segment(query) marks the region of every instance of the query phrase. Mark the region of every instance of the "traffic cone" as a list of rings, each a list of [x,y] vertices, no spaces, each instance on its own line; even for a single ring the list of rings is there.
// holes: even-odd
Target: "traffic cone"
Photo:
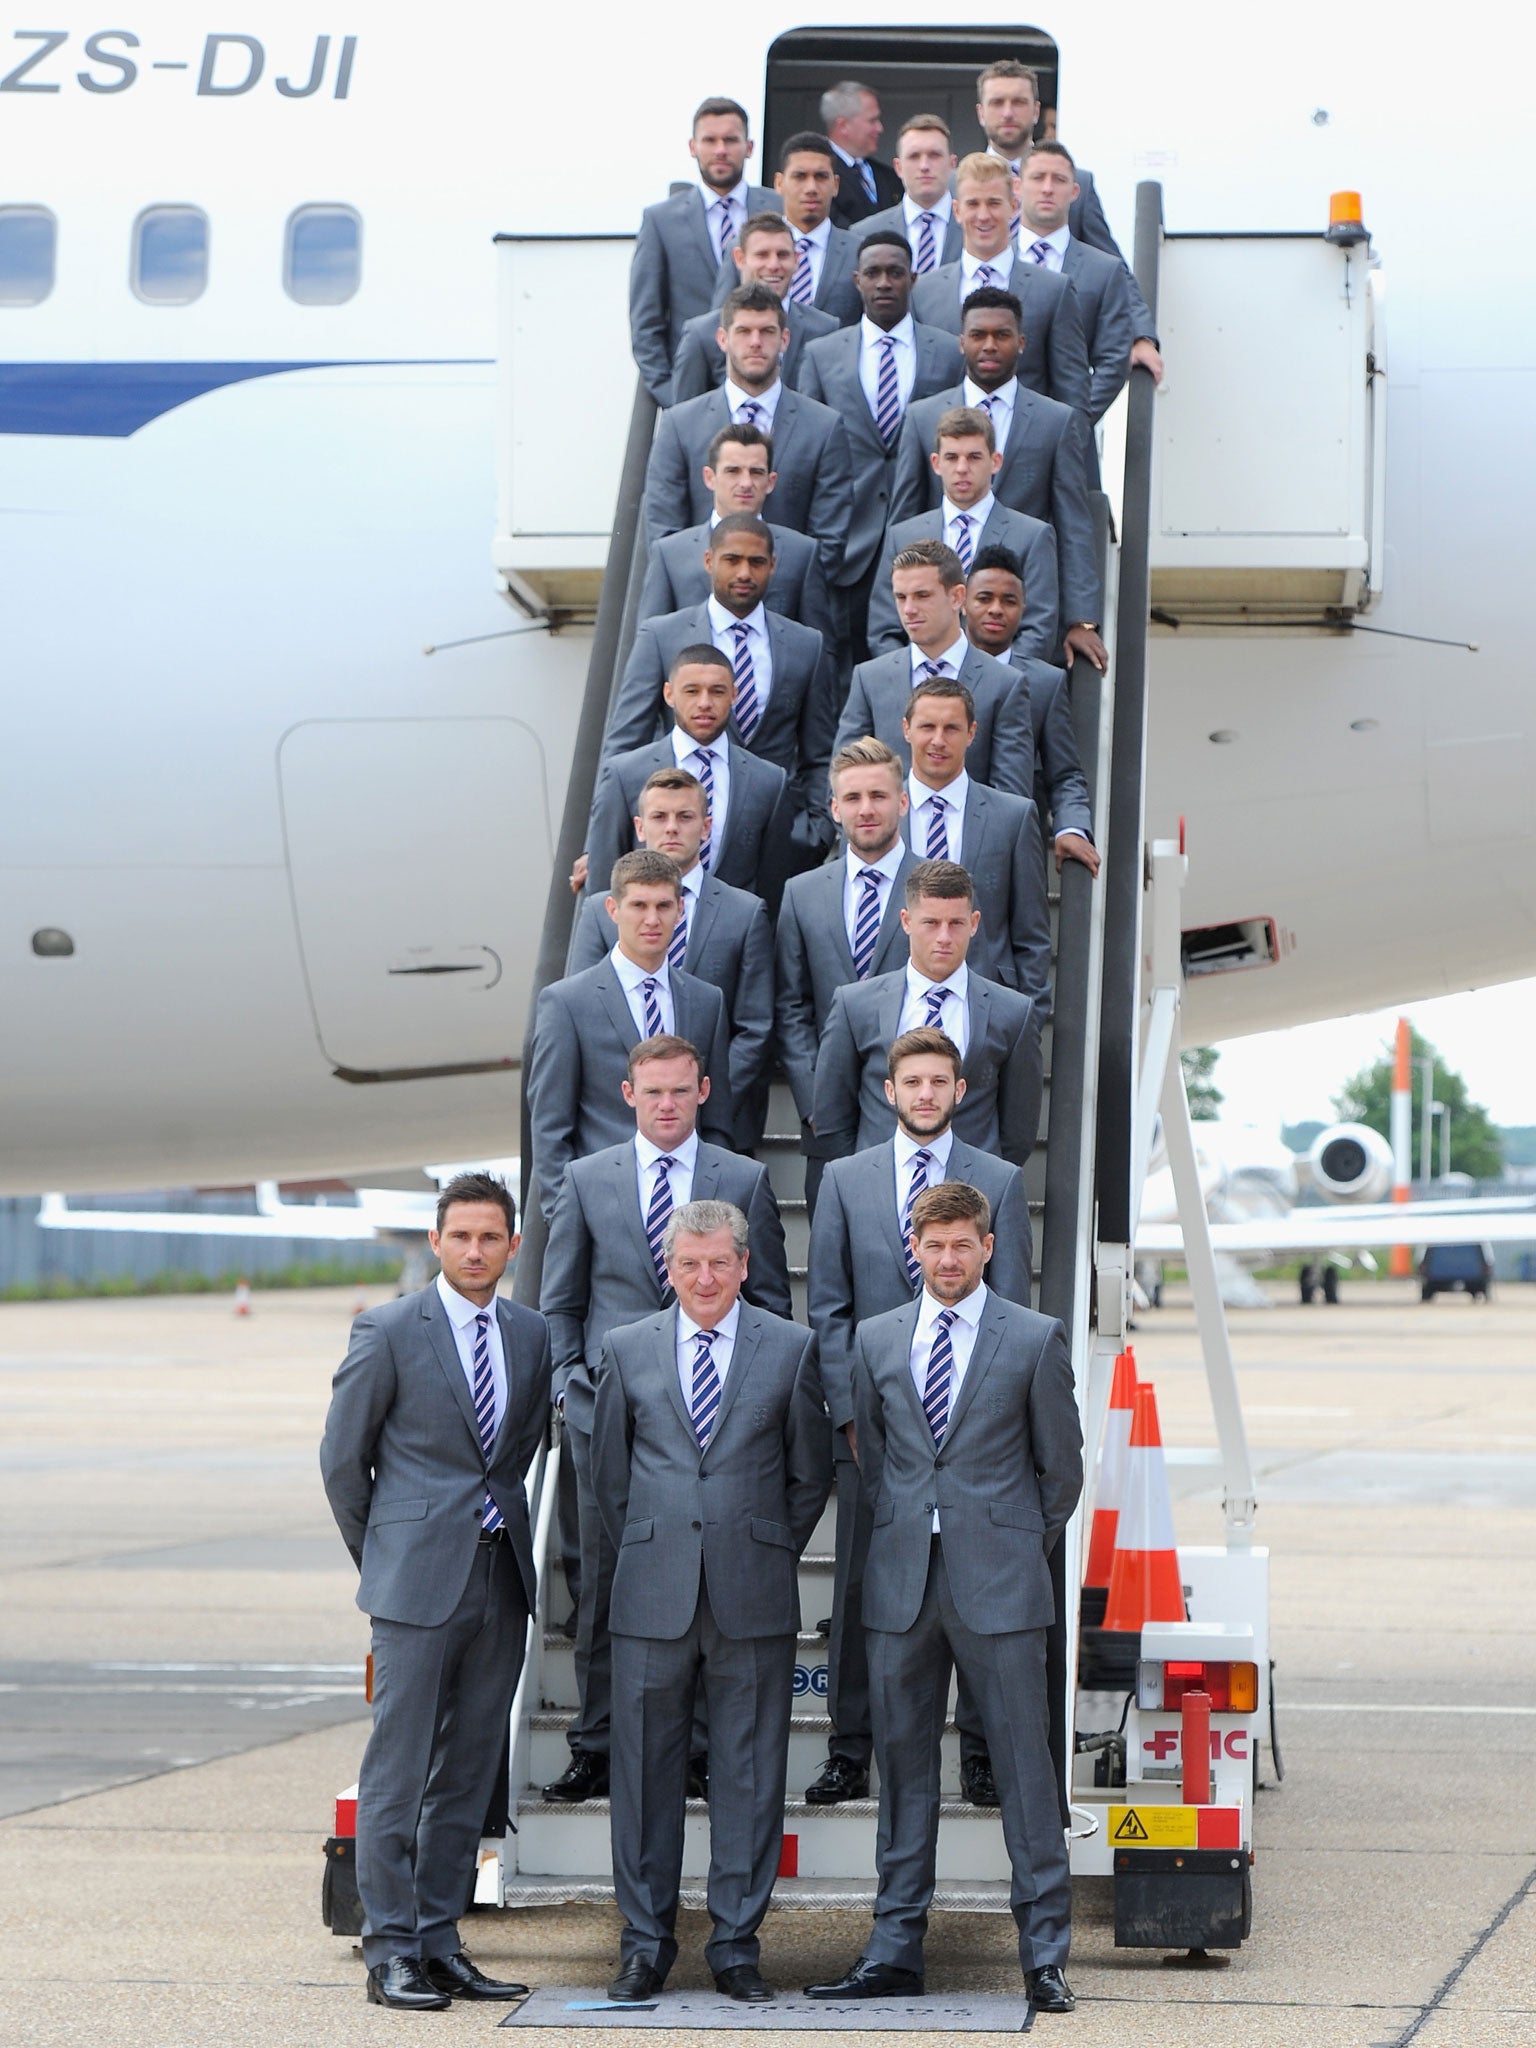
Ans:
[[[1084,1582],[1085,1588],[1107,1588],[1113,1563],[1117,1522],[1123,1493],[1136,1388],[1134,1353],[1128,1349],[1115,1358],[1109,1407],[1107,1412]]]
[[[1173,1528],[1171,1504],[1153,1386],[1143,1382],[1136,1390],[1104,1626],[1109,1631],[1137,1631],[1148,1621],[1184,1621],[1186,1613]]]
[[[241,1279],[237,1284],[234,1303],[234,1314],[238,1317],[250,1317],[252,1313],[251,1304],[251,1290],[247,1280]]]

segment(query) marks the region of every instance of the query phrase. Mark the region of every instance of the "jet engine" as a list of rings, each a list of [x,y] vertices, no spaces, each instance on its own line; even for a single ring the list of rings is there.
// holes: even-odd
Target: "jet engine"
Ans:
[[[1328,1200],[1340,1202],[1375,1203],[1387,1199],[1393,1184],[1393,1157],[1388,1141],[1373,1129],[1358,1123],[1344,1123],[1324,1129],[1315,1139],[1306,1158],[1312,1182]]]

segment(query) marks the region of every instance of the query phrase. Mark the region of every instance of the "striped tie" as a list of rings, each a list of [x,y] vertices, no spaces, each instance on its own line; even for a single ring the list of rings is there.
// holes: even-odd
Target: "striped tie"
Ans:
[[[946,814],[949,807],[946,799],[936,793],[927,800],[928,818],[926,837],[926,857],[930,860],[946,860],[948,856],[948,834]]]
[[[953,523],[953,545],[966,578],[970,575],[974,552],[971,530],[974,523],[973,517],[964,511],[956,513]]]
[[[472,1395],[482,1453],[488,1465],[496,1432],[495,1386],[490,1357],[488,1334],[490,1311],[481,1311],[476,1316],[472,1360],[473,1372]],[[481,1526],[483,1533],[491,1533],[503,1526],[503,1516],[487,1490]]]
[[[985,263],[977,267],[970,289],[988,288],[994,285],[996,281],[996,274],[991,266]]]
[[[644,1020],[644,1034],[647,1039],[662,1034],[663,1026],[657,995],[659,981],[652,977],[646,977],[641,984]]]
[[[1030,244],[1025,253],[1029,261],[1037,266],[1045,267],[1048,263],[1051,252],[1051,245],[1043,239],[1038,239]]]
[[[695,1333],[694,1341],[696,1348],[693,1364],[693,1384],[690,1408],[692,1426],[701,1450],[706,1447],[715,1425],[721,1398],[721,1385],[712,1350],[718,1332],[700,1330]]]
[[[690,758],[695,765],[695,771],[704,791],[707,804],[712,816],[714,803],[714,764],[711,752],[706,747],[694,750]],[[711,822],[700,848],[700,864],[707,873],[710,869],[713,826]]]
[[[813,295],[812,267],[810,257],[812,243],[810,237],[800,237],[797,242],[797,259],[787,296],[790,302],[807,307],[812,303]]]
[[[902,413],[895,357],[895,342],[891,335],[881,336],[878,345],[882,352],[877,375],[876,414],[877,429],[887,449],[892,445],[901,422]]]
[[[903,1254],[908,1279],[915,1295],[922,1288],[922,1273],[919,1263],[911,1247],[911,1223],[913,1208],[918,1197],[928,1187],[928,1170],[934,1156],[924,1148],[914,1154],[912,1175],[902,1211],[902,1230]]]
[[[689,894],[684,889],[680,895],[679,917],[668,947],[669,966],[679,970],[683,968],[689,933]]]
[[[947,1427],[953,1369],[953,1351],[950,1332],[958,1314],[953,1309],[940,1310],[930,1350],[923,1400],[923,1406],[935,1443],[941,1442]]]
[[[658,1284],[665,1295],[669,1283],[662,1249],[664,1232],[673,1212],[673,1200],[669,1174],[678,1162],[668,1155],[656,1160],[656,1178],[645,1222],[645,1228]]]
[[[943,1008],[945,1000],[954,992],[946,987],[937,987],[929,991],[924,998],[928,1007],[924,1022],[926,1028],[943,1029]]]
[[[872,867],[865,867],[857,877],[865,890],[856,908],[852,954],[856,980],[868,978],[873,963],[881,920],[880,871]]]
[[[915,275],[924,275],[936,267],[937,254],[935,237],[936,217],[931,211],[925,211],[918,216],[918,244],[915,259]]]
[[[735,423],[759,427],[763,425],[765,410],[756,400],[746,399],[738,405],[735,415]]]
[[[865,194],[871,204],[875,203],[878,197],[875,179],[870,165],[866,159],[857,159],[856,165]]]
[[[734,240],[734,232],[731,206],[729,200],[723,198],[716,202],[719,211],[718,240],[719,258],[722,264],[729,258]]]
[[[732,625],[731,630],[736,639],[732,665],[735,685],[734,717],[743,742],[749,747],[760,720],[761,714],[749,641],[749,629],[745,622],[738,621]]]

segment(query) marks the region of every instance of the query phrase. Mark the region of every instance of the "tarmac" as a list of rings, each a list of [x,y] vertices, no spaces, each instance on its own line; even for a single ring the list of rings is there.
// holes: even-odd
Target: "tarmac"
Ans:
[[[319,1486],[315,1448],[354,1293],[259,1294],[249,1321],[217,1297],[0,1306],[0,1926],[12,1964],[0,1993],[4,2048],[291,2048],[489,2035],[504,2009],[465,2006],[418,2018],[366,2006],[360,1959],[319,1920],[320,1855],[336,1791],[354,1779],[367,1725],[360,1684],[367,1628]],[[1273,1549],[1273,1629],[1285,1782],[1258,1795],[1253,1937],[1222,1969],[1195,1975],[1114,1947],[1108,1881],[1077,1886],[1072,2018],[1039,2017],[1035,2038],[1168,2047],[1530,2048],[1536,2021],[1536,1289],[1509,1288],[1488,1308],[1449,1298],[1421,1308],[1406,1287],[1346,1285],[1344,1305],[1235,1314],[1232,1330],[1260,1487],[1259,1538]],[[608,1908],[570,1907],[471,1917],[465,1939],[483,1967],[539,1985],[601,1985],[616,1954],[617,1922]],[[1135,1333],[1139,1367],[1156,1382],[1167,1443],[1214,1444],[1188,1301],[1174,1291]],[[939,1916],[928,1937],[928,1984],[943,1993],[1019,1993],[1021,1980],[1005,1917]],[[788,1990],[853,1961],[868,1925],[862,1913],[772,1914],[764,1929],[764,1971]],[[1190,1490],[1176,1504],[1181,1540],[1220,1540],[1214,1495]],[[704,1988],[702,1916],[686,1915],[675,1985]],[[596,2028],[520,2029],[525,2048],[585,2048]],[[834,2036],[795,2031],[794,2048],[817,2048]],[[959,2047],[998,2035],[931,2035]]]

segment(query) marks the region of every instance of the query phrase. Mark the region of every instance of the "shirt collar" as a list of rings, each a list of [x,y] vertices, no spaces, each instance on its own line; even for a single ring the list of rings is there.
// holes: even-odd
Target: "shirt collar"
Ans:
[[[940,223],[947,224],[952,215],[952,201],[951,196],[947,190],[930,207],[921,207],[905,194],[903,198],[904,215],[908,229],[915,227],[925,212],[934,216]]]
[[[946,1168],[955,1139],[952,1123],[944,1132],[935,1138],[919,1142],[899,1127],[894,1136],[895,1159],[898,1172],[904,1176],[908,1176],[913,1159],[919,1150],[925,1150],[940,1168]]]
[[[832,138],[828,137],[828,141],[831,147],[843,163],[853,167],[857,165],[861,160],[851,155],[835,142]]]
[[[899,344],[915,348],[915,333],[913,317],[910,312],[890,330],[881,330],[865,314],[860,321],[861,343],[863,347],[873,347],[887,335]]]
[[[934,989],[941,987],[951,991],[963,1003],[967,1000],[968,982],[968,965],[965,961],[942,983],[932,982],[915,968],[909,960],[905,971],[909,996],[924,997]]]
[[[741,1305],[739,1297],[727,1315],[716,1325],[716,1334],[734,1344],[740,1317]],[[679,1343],[691,1343],[701,1327],[679,1307],[677,1311]]]
[[[1018,247],[1021,255],[1036,240],[1042,241],[1063,256],[1070,240],[1070,227],[1065,223],[1051,234],[1037,235],[1029,226],[1027,220],[1021,216],[1018,233]]]
[[[1015,401],[1017,378],[1008,380],[994,392],[987,393],[967,375],[963,381],[964,404],[971,409],[982,409],[983,400],[990,397],[1011,414]]]
[[[711,595],[706,602],[712,630],[718,634],[732,629],[738,624],[746,624],[750,634],[766,637],[767,628],[764,607],[761,603],[743,619],[738,620],[735,615],[729,612]]]
[[[952,1308],[958,1320],[963,1323],[974,1333],[978,1326],[986,1305],[989,1291],[984,1281],[961,1302],[950,1304],[940,1303],[924,1288],[921,1298],[916,1330],[926,1336],[935,1328],[940,1313],[947,1307]]]
[[[846,850],[847,872],[849,879],[855,879],[867,867],[873,868],[889,880],[893,881],[907,850],[902,838],[898,837],[890,849],[876,861],[866,861],[849,846]]]
[[[941,795],[947,804],[963,811],[968,791],[968,773],[963,769],[958,776],[941,790],[935,792],[909,772],[908,784],[909,814],[913,813],[934,794]]]
[[[1018,176],[1021,170],[1024,157],[1010,157],[989,143],[986,154],[1000,161],[1007,163],[1013,175]]]
[[[915,678],[920,665],[932,658],[940,659],[948,663],[957,679],[969,648],[969,643],[961,632],[940,657],[928,657],[912,642],[909,646],[912,673]]]
[[[707,211],[723,199],[734,205],[747,206],[749,187],[744,175],[732,189],[723,193],[709,186],[701,177],[697,183]]]
[[[696,899],[702,886],[705,872],[701,862],[696,860],[694,864],[681,878],[683,890]]]
[[[963,509],[971,520],[977,522],[978,530],[984,527],[993,510],[995,501],[994,495],[990,490],[983,500],[968,508],[959,508],[946,498],[943,501],[944,522],[946,528]]]
[[[679,726],[675,724],[672,731],[672,742],[676,761],[680,766],[699,752],[708,753],[717,763],[728,762],[728,746],[724,731],[709,743],[698,742]]]
[[[773,419],[782,389],[782,380],[776,377],[773,383],[763,391],[754,394],[743,391],[727,376],[724,387],[729,409],[733,415],[743,405],[750,402],[762,407]]]
[[[808,239],[818,248],[824,250],[829,242],[832,224],[830,214],[814,229],[804,231],[791,227],[797,244],[802,240]]]
[[[665,1153],[637,1131],[634,1143],[641,1170],[650,1171],[661,1157],[669,1157],[692,1174],[696,1164],[699,1141],[696,1128],[687,1138]]]
[[[962,276],[968,280],[984,263],[1005,278],[1010,275],[1014,257],[1014,249],[1011,240],[998,254],[985,258],[972,256],[967,250],[962,252]]]
[[[610,952],[609,958],[622,987],[627,994],[637,991],[646,979],[655,980],[662,988],[669,988],[669,969],[665,954],[660,965],[656,970],[647,970],[630,960],[616,943]]]
[[[456,1329],[466,1329],[473,1326],[476,1318],[484,1311],[453,1288],[440,1271],[435,1281],[439,1298],[451,1322]],[[494,1302],[486,1306],[494,1321],[495,1311]]]

